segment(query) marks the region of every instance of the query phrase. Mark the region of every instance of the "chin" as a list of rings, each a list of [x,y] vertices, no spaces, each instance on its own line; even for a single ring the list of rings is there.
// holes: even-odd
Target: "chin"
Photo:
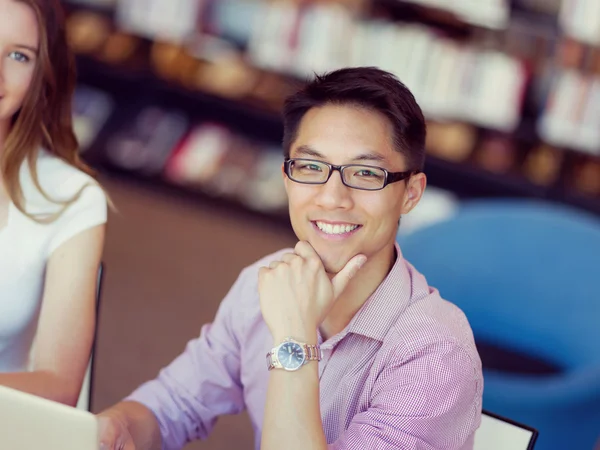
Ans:
[[[341,271],[344,267],[346,262],[345,260],[343,265],[339,262],[338,262],[331,264],[324,262],[324,266],[326,273],[333,275],[335,275]]]
[[[316,249],[317,253],[319,256],[327,273],[334,275],[341,271],[345,266],[351,258],[351,256],[343,255],[339,252],[330,251],[320,249]]]

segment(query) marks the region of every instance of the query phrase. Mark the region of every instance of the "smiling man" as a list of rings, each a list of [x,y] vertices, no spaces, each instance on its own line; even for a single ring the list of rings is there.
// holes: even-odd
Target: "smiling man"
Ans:
[[[248,411],[256,432],[255,449],[347,450],[382,449],[429,450],[470,450],[480,421],[483,383],[480,361],[467,320],[457,307],[445,301],[403,257],[395,239],[400,217],[415,208],[427,184],[423,169],[426,130],[423,115],[409,90],[390,74],[374,68],[350,68],[320,76],[287,100],[284,112],[284,176],[292,225],[299,241],[295,247],[273,254],[244,269],[221,305],[213,323],[203,327],[200,337],[191,341],[184,352],[155,379],[138,388],[129,398],[101,414],[101,440],[106,449],[178,449],[191,440],[206,438],[219,415]]]

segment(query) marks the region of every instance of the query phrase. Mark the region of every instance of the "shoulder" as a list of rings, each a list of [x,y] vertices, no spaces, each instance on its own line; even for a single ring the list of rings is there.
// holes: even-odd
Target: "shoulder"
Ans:
[[[407,263],[411,276],[413,298],[410,304],[393,325],[386,339],[388,348],[398,357],[408,360],[412,359],[417,355],[429,352],[444,352],[449,349],[462,354],[472,363],[470,369],[481,372],[481,361],[475,343],[473,333],[466,315],[458,306],[444,299],[436,288],[429,286],[424,276],[414,269],[411,265]]]
[[[21,186],[28,210],[33,213],[53,213],[62,206],[56,203],[73,199],[77,194],[82,193],[74,202],[87,208],[106,209],[106,197],[103,190],[99,184],[93,177],[44,150],[40,150],[36,163],[37,176],[42,193],[38,188],[26,162],[22,166],[20,177]]]
[[[20,173],[20,180],[24,201],[24,207],[27,213],[41,219],[52,218],[50,222],[41,224],[36,222],[27,215],[19,214],[25,226],[22,232],[38,237],[44,241],[45,256],[49,256],[61,245],[79,233],[89,229],[106,223],[108,213],[107,200],[104,190],[94,178],[57,157],[41,149],[36,160],[35,168],[39,188],[27,162],[23,163]]]
[[[75,194],[82,188],[87,185],[99,187],[98,182],[91,176],[77,168],[67,163],[61,159],[47,152],[42,150],[37,160],[37,172],[41,187],[50,195],[55,195],[61,198],[65,197],[68,198]]]

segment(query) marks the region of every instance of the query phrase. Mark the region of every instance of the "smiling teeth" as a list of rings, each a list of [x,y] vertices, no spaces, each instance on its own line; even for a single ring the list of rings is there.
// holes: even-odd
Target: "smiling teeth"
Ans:
[[[316,224],[319,229],[327,234],[342,234],[347,233],[356,229],[359,225],[352,225],[348,224],[338,225],[340,224],[333,225],[317,221]]]

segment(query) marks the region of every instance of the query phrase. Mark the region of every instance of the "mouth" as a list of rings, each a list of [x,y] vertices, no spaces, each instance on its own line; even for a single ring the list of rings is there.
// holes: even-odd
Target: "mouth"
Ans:
[[[329,237],[347,237],[357,232],[362,226],[362,225],[340,222],[335,222],[335,223],[316,220],[317,221],[312,221],[313,226],[317,229],[320,233]]]

